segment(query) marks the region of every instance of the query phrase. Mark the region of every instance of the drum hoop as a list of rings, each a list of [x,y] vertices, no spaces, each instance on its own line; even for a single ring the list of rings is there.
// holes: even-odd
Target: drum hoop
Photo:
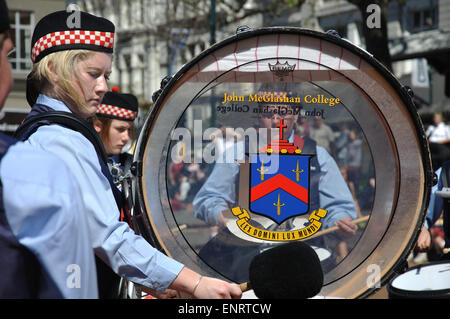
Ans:
[[[417,298],[432,297],[439,298],[437,297],[446,298],[450,298],[450,288],[435,290],[422,290],[424,291],[407,290],[399,288],[392,286],[394,280],[400,276],[401,276],[407,272],[413,271],[421,268],[443,264],[447,264],[450,265],[450,263],[447,259],[442,261],[432,262],[430,263],[417,265],[407,269],[407,270],[400,274],[395,275],[395,277],[391,278],[389,282],[386,287],[389,293],[391,291],[398,294],[402,293],[406,293],[409,295]]]
[[[393,292],[395,294],[402,294],[400,293],[408,294],[409,297],[422,298],[446,298],[444,299],[450,298],[450,289],[434,290],[415,291],[407,290],[402,290],[402,289],[390,286],[387,291]]]

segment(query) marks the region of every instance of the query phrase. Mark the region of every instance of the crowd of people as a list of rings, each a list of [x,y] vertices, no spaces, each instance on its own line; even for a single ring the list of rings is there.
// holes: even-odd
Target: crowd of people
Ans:
[[[176,162],[171,162],[169,166],[168,175],[168,192],[171,206],[174,211],[182,210],[186,210],[193,213],[193,208],[192,204],[194,197],[205,181],[207,168],[205,163],[194,163],[193,158],[190,163]]]
[[[318,145],[324,147],[335,160],[354,198],[357,208],[359,217],[362,215],[361,210],[366,211],[371,209],[375,188],[375,178],[372,165],[370,163],[369,157],[364,157],[364,145],[361,131],[352,123],[346,122],[331,126],[326,124],[321,116],[314,116],[311,121],[306,117],[300,118],[296,131],[303,136],[308,136],[317,142]],[[366,171],[363,171],[363,160],[369,161]]]

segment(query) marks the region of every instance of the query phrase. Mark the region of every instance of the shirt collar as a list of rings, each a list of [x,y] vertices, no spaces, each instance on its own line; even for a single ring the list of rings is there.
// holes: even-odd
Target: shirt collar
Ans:
[[[44,105],[49,107],[56,111],[61,111],[68,112],[72,113],[72,111],[67,107],[65,103],[59,100],[55,99],[43,94],[40,94],[37,99],[36,103]]]

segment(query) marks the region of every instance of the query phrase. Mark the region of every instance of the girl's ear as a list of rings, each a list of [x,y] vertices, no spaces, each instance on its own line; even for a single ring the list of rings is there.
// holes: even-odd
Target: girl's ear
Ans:
[[[57,83],[58,79],[57,72],[56,72],[54,64],[50,61],[49,60],[48,67],[48,74],[50,78],[50,82],[55,83]]]
[[[103,124],[100,120],[96,119],[93,122],[94,129],[99,133],[101,132],[103,128]]]

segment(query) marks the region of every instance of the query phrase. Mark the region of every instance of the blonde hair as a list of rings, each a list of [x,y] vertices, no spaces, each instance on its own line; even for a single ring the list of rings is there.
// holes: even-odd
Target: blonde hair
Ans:
[[[89,50],[65,50],[52,53],[47,55],[34,65],[32,70],[33,74],[33,79],[37,86],[38,91],[40,92],[47,87],[51,87],[53,91],[54,97],[65,102],[74,113],[83,112],[81,113],[88,112],[88,108],[84,97],[80,91],[75,87],[73,79],[74,77],[79,79],[79,72],[77,67],[78,63],[87,59],[95,53],[95,51]],[[52,72],[56,75],[58,80],[55,82],[51,80],[51,76]]]

